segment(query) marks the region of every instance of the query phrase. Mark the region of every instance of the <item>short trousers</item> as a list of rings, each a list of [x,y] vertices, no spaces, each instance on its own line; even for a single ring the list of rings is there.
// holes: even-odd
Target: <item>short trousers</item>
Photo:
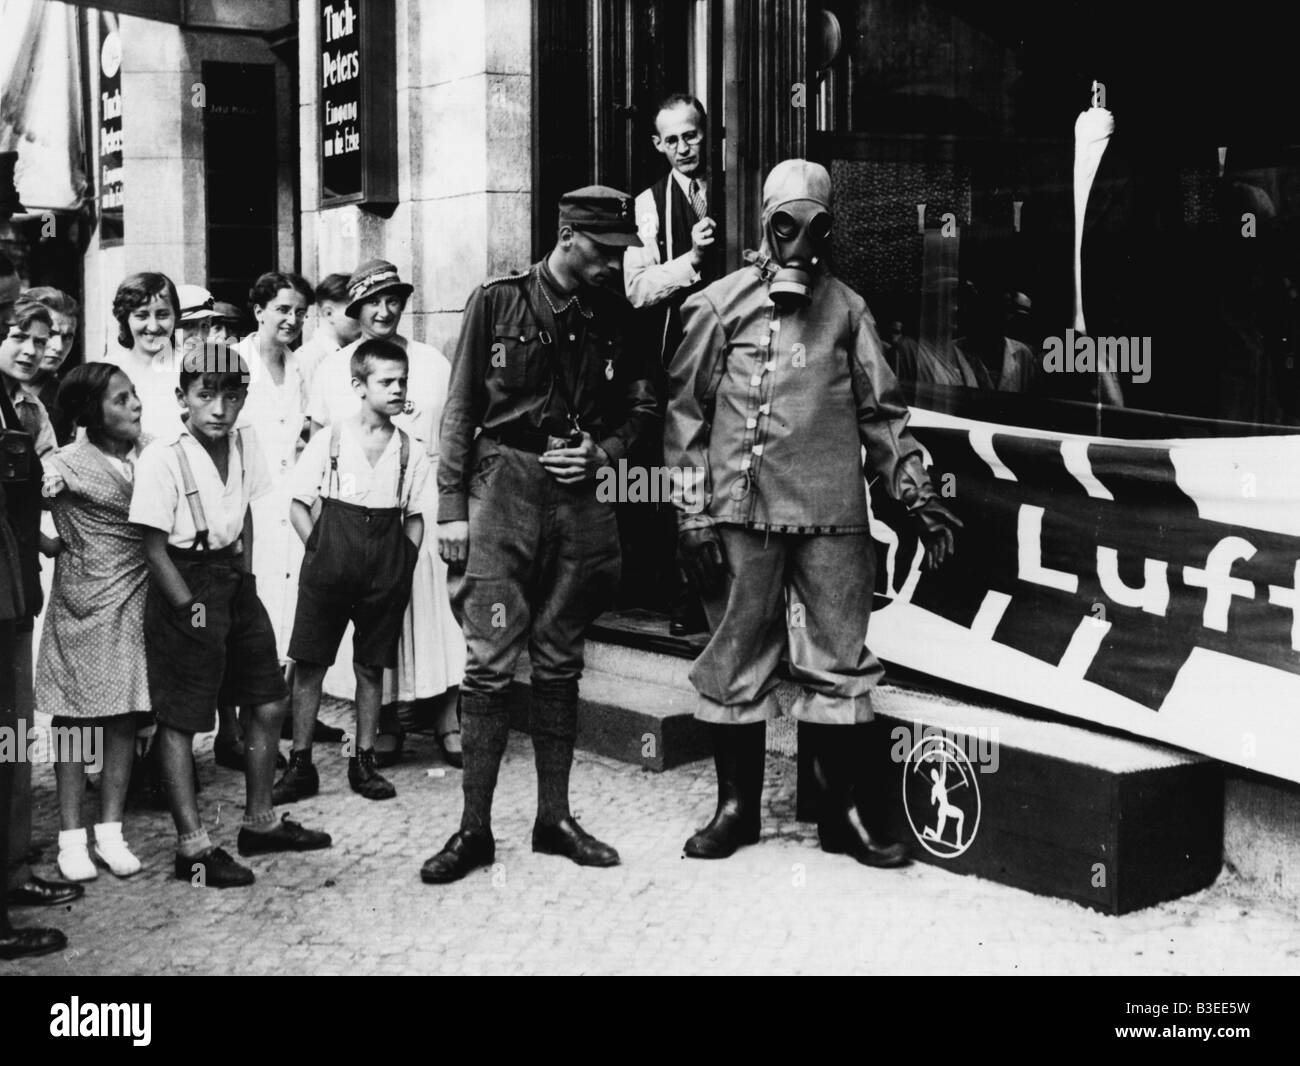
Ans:
[[[297,606],[287,655],[295,661],[320,666],[332,666],[349,621],[354,625],[353,663],[366,666],[394,669],[419,550],[403,532],[404,520],[397,509],[370,510],[328,499],[308,541],[299,577]]]
[[[288,692],[278,658],[274,633],[268,614],[257,595],[255,577],[236,568],[234,559],[223,557],[208,560],[171,557],[195,598],[193,606],[182,609],[172,606],[152,582],[146,596],[144,627],[150,698],[159,722],[178,730],[195,733],[212,731],[216,726],[216,706],[255,706],[284,699]]]

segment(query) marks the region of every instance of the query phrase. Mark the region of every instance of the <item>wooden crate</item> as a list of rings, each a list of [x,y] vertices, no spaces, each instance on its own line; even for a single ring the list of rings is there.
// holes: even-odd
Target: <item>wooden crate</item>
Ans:
[[[911,694],[882,691],[876,711],[893,738],[876,753],[874,773],[885,778],[889,823],[899,839],[910,843],[915,859],[1042,894],[1062,897],[1117,915],[1197,891],[1213,882],[1222,866],[1223,784],[1221,767],[1212,760],[1154,744],[1117,738],[1079,727],[1033,721],[996,711],[922,699]],[[956,782],[959,767],[975,776],[977,789],[962,781],[948,795],[965,816],[963,851],[954,845],[955,817],[948,818],[942,840],[922,841],[922,834],[937,827],[939,805],[930,803],[924,780],[940,760],[949,763]],[[800,725],[797,807],[800,820],[815,820],[819,790],[804,727]],[[984,740],[997,736],[996,770],[982,773],[968,756],[981,750],[968,739],[982,729]],[[968,760],[967,767],[939,740],[913,752],[926,727],[951,739]],[[948,752],[918,764],[916,756],[932,749]],[[978,808],[978,826],[972,826],[972,808]],[[902,747],[914,758],[898,761]],[[978,805],[966,797],[979,793]]]

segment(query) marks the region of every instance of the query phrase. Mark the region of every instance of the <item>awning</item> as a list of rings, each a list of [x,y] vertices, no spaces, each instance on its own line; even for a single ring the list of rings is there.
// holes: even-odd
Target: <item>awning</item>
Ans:
[[[0,0],[0,143],[0,165],[13,167],[13,181],[25,211],[75,210],[86,188],[77,17],[74,7],[62,3],[37,0]]]
[[[244,31],[267,32],[279,29],[294,19],[294,6],[291,0],[226,0],[218,4],[209,0],[103,0],[65,0],[68,4],[175,24],[198,29],[224,29]]]
[[[182,20],[184,0],[64,0],[71,6],[87,7],[105,11],[179,24]]]

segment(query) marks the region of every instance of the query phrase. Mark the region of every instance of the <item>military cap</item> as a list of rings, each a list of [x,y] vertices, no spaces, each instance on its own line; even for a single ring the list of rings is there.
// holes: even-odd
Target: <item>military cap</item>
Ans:
[[[593,185],[565,193],[559,201],[559,226],[568,225],[599,243],[618,247],[641,246],[642,242],[638,235],[631,197],[621,191],[601,185]]]
[[[350,278],[347,289],[349,302],[344,311],[348,317],[357,318],[360,306],[364,301],[382,292],[395,292],[407,298],[413,291],[413,285],[401,281],[397,268],[390,262],[380,259],[372,259],[358,266]]]

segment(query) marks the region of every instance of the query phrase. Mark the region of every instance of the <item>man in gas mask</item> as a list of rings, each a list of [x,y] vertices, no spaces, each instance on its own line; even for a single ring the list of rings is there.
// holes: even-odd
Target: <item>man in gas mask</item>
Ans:
[[[926,548],[926,567],[938,566],[953,549],[958,520],[937,501],[916,442],[906,430],[908,415],[865,302],[826,270],[832,225],[830,177],[822,166],[788,159],[774,167],[764,186],[762,247],[745,255],[747,264],[691,297],[682,308],[684,337],[672,363],[664,461],[675,473],[682,566],[703,594],[712,637],[690,673],[700,698],[696,716],[711,726],[718,779],[718,806],[713,820],[686,842],[685,852],[695,858],[722,858],[759,839],[766,720],[777,715],[778,666],[786,659],[789,676],[803,688],[790,713],[810,727],[822,791],[818,834],[824,851],[847,853],[866,865],[890,867],[908,863],[905,847],[891,840],[884,825],[883,780],[862,771],[887,740],[872,721],[870,693],[884,671],[865,643],[873,596],[874,562],[860,448],[876,490],[904,503]]]

